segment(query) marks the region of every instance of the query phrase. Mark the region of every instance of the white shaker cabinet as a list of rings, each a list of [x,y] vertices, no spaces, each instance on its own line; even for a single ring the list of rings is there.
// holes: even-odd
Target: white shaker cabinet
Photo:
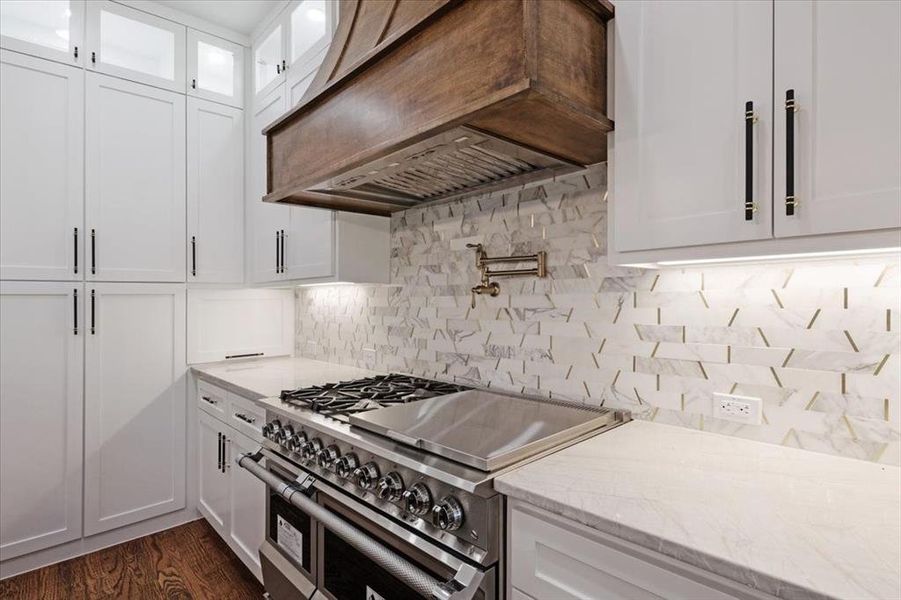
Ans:
[[[0,47],[71,65],[83,65],[85,53],[83,40],[86,2],[82,0],[3,0],[0,4]]]
[[[244,147],[243,110],[196,98],[187,98],[187,222],[188,282],[243,283],[244,236]]]
[[[765,1],[708,2],[699,0],[666,2],[644,1],[618,3],[614,22],[615,106],[616,127],[611,148],[611,192],[615,208],[615,244],[619,252],[759,239],[771,237],[771,199],[772,49],[773,5]],[[746,105],[749,101],[756,122],[751,121],[750,148],[746,136]],[[746,214],[745,203],[750,200],[752,211]],[[749,171],[746,157],[752,158]],[[750,182],[750,198],[745,192]]]
[[[226,428],[226,470],[228,474],[229,514],[228,542],[245,564],[255,573],[260,573],[259,549],[265,538],[266,522],[265,524],[267,491],[266,485],[249,472],[236,465],[235,461],[241,454],[254,452],[260,447],[260,443],[231,428]]]
[[[198,462],[198,503],[200,511],[210,523],[222,536],[226,536],[229,519],[229,483],[224,463],[225,453],[225,425],[202,410],[198,412],[199,433],[197,442]]]
[[[775,3],[775,102],[777,107],[774,147],[775,183],[774,187],[775,237],[781,237],[901,227],[901,13],[901,3],[895,0],[859,2],[801,0]],[[785,106],[788,91],[793,93],[796,112]],[[797,204],[792,212],[788,196],[793,196]]]
[[[279,280],[281,275],[281,241],[282,231],[289,229],[289,207],[261,202],[266,192],[266,139],[262,132],[263,128],[280,117],[287,109],[284,84],[276,88],[255,105],[252,119],[248,144],[250,159],[248,194],[247,224],[249,243],[249,279],[254,283],[264,283]]]
[[[243,107],[244,87],[244,47],[197,30],[189,29],[187,33],[187,65],[188,95],[223,103],[239,108]]]
[[[76,539],[82,535],[82,458],[84,299],[82,284],[51,282],[0,282],[0,456],[5,457],[0,463],[0,561]]]
[[[180,509],[185,506],[186,416],[185,391],[185,285],[103,283],[86,285],[85,362],[85,535],[91,535]]]
[[[185,96],[175,93],[94,73],[87,73],[87,82],[85,194],[86,198],[85,236],[86,252],[86,277],[91,280],[185,282]]]
[[[81,69],[2,50],[0,54],[0,180],[0,279],[81,280],[84,267],[83,255],[84,73]]]
[[[89,0],[87,11],[87,48],[86,64],[88,68],[111,75],[179,92],[185,93],[185,70],[186,30],[185,26],[109,0]]]

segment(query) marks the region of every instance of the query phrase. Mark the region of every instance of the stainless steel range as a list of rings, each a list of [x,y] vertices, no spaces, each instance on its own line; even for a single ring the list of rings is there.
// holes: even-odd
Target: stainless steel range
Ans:
[[[268,535],[260,551],[266,590],[273,599],[316,598],[382,600],[412,598],[498,598],[503,596],[504,498],[493,489],[493,479],[507,470],[628,421],[624,412],[503,395],[438,381],[394,374],[285,392],[268,404],[264,446],[255,454],[240,456],[237,463],[267,483],[270,491],[267,506]]]

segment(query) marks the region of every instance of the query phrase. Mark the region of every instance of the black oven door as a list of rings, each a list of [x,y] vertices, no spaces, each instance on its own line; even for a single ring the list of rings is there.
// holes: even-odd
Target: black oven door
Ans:
[[[292,600],[312,598],[316,590],[315,561],[317,554],[316,524],[312,517],[286,500],[274,489],[268,488],[265,541],[260,549],[260,556],[265,588],[273,600]],[[267,461],[267,469],[279,478],[290,481],[295,480],[303,471],[287,462],[280,460],[278,465],[271,455]]]
[[[317,522],[317,557],[319,593],[330,600],[422,600],[423,596],[382,567],[378,561],[366,556],[321,522]],[[358,509],[325,493],[319,493],[318,503],[341,519],[373,538],[437,580],[446,581],[453,578],[460,564],[456,558],[436,547],[429,549],[421,543],[414,546],[417,535],[401,529],[394,533],[385,529],[385,523],[376,523],[361,514]],[[493,568],[485,572],[478,588],[466,597],[480,600],[492,600],[497,597],[495,572]]]

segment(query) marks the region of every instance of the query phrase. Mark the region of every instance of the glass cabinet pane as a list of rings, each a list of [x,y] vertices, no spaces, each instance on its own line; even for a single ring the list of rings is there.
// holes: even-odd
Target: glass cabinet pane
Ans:
[[[70,23],[72,11],[68,0],[1,0],[0,5],[0,35],[63,52],[68,52],[70,41]]]
[[[164,29],[105,10],[100,14],[100,54],[104,63],[172,81],[175,79],[175,64],[176,44],[175,35],[172,31]]]
[[[254,58],[255,66],[255,92],[258,93],[279,76],[282,57],[282,31],[281,26],[277,26],[256,49]]]
[[[198,40],[197,45],[197,88],[231,97],[235,94],[235,58],[234,53],[226,49]]]
[[[293,11],[291,15],[291,60],[292,64],[302,57],[305,53],[325,37],[327,30],[327,9],[325,0],[303,0]]]

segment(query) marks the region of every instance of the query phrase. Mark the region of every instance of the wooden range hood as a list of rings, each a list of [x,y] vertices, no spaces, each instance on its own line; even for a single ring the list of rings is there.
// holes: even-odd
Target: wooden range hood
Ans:
[[[463,197],[567,173],[606,160],[606,135],[614,126],[606,116],[606,25],[614,10],[607,0],[341,0],[337,32],[317,75],[299,105],[267,128],[267,201],[382,215],[425,203]]]

